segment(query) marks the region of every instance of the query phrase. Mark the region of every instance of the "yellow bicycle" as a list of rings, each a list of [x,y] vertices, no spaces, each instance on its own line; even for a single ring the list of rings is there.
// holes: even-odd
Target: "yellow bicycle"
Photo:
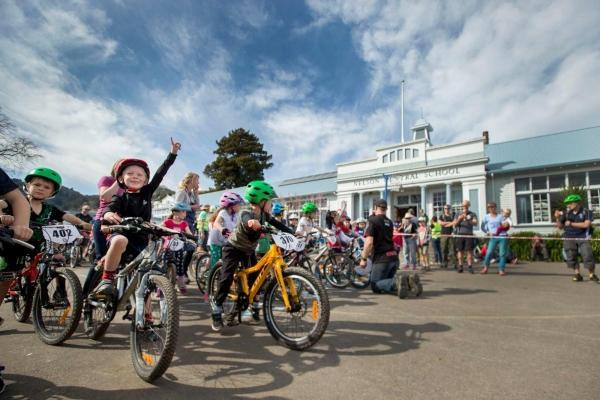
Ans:
[[[264,321],[270,333],[277,340],[293,350],[304,350],[317,343],[325,332],[329,321],[330,306],[326,290],[321,282],[304,269],[288,267],[283,258],[283,251],[295,250],[300,252],[305,242],[287,233],[275,233],[271,235],[272,243],[268,252],[253,266],[236,271],[228,296],[223,306],[224,321],[230,326],[241,322],[241,313],[262,296]],[[214,297],[218,288],[218,283],[221,273],[221,262],[215,265],[209,276],[208,285],[210,304],[214,307]]]

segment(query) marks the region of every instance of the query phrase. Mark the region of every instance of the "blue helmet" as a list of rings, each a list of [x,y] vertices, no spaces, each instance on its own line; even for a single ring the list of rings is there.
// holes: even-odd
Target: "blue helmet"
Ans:
[[[285,209],[285,207],[280,203],[274,203],[272,206],[272,215],[281,215]]]
[[[182,202],[175,202],[171,208],[171,211],[187,211],[185,212],[191,211],[191,207],[187,204]]]

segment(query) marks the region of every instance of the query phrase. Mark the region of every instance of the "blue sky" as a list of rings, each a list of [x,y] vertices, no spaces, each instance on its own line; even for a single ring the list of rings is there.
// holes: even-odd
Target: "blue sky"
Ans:
[[[154,170],[164,157],[171,135],[183,142],[183,152],[164,183],[172,187],[187,170],[201,172],[213,158],[214,142],[231,130],[242,126],[258,135],[274,158],[275,166],[265,174],[271,181],[334,170],[335,163],[372,156],[376,146],[400,141],[400,81],[406,80],[405,117],[406,132],[422,112],[435,128],[432,139],[436,144],[480,136],[482,130],[489,130],[492,142],[600,124],[600,78],[600,8],[595,1],[460,2],[360,0],[354,1],[116,1],[29,1],[3,0],[0,9],[0,108],[15,122],[20,132],[40,145],[44,158],[37,163],[59,169],[67,185],[88,193],[95,193],[95,182],[120,156],[146,157]],[[201,185],[210,186],[210,180],[203,178]]]

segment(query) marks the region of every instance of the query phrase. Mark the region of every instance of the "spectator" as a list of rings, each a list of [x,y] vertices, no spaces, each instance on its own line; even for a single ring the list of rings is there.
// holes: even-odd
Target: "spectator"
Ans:
[[[99,192],[99,203],[92,226],[93,239],[94,241],[96,256],[96,261],[100,260],[105,254],[107,250],[107,242],[105,234],[101,232],[101,225],[102,217],[113,196],[121,196],[125,191],[120,187],[115,177],[115,169],[117,165],[121,160],[116,161],[111,170],[110,176],[104,176],[99,179],[97,185]]]
[[[476,214],[470,211],[470,203],[468,200],[464,200],[462,204],[462,212],[457,215],[453,223],[455,230],[455,234],[461,236],[455,238],[455,243],[458,259],[458,267],[457,271],[462,274],[463,270],[463,255],[466,253],[467,266],[470,273],[474,273],[473,268],[473,252],[474,246],[473,229],[477,224],[477,218]]]
[[[557,220],[557,227],[564,230],[564,239],[563,245],[567,258],[566,262],[568,267],[574,270],[573,281],[578,282],[583,281],[583,277],[580,272],[578,258],[580,255],[586,268],[587,266],[589,273],[589,279],[596,282],[600,281],[598,277],[595,273],[595,262],[591,244],[589,239],[591,238],[593,216],[591,211],[581,207],[582,197],[577,194],[570,194],[565,198],[564,203],[567,208],[564,212],[558,210],[554,213]]]
[[[455,249],[454,242],[454,238],[451,237],[453,233],[453,222],[455,217],[451,211],[451,206],[448,204],[444,206],[443,213],[440,217],[441,233],[442,236],[441,241],[442,263],[440,268],[447,268],[450,261],[453,265],[454,269],[457,269]]]
[[[403,236],[404,248],[404,252],[405,256],[403,269],[408,270],[411,266],[413,270],[416,270],[417,244],[416,233],[417,235],[417,225],[413,222],[414,216],[409,212],[407,212],[404,217],[401,227],[400,226],[400,231]]]
[[[293,213],[288,216],[288,226],[294,231],[296,231],[298,226],[298,220],[299,222],[298,214],[294,213]]]
[[[488,243],[484,260],[484,267],[479,273],[487,275],[491,259],[495,251],[496,247],[498,247],[499,256],[498,273],[502,276],[506,274],[504,270],[506,263],[506,251],[508,246],[507,231],[511,224],[510,215],[510,210],[506,208],[504,215],[497,214],[497,206],[495,202],[490,202],[487,206],[488,213],[482,218],[481,230],[491,237]]]
[[[179,183],[175,196],[175,202],[187,204],[191,210],[186,212],[186,216],[185,221],[187,222],[188,226],[194,235],[196,234],[196,227],[195,223],[196,217],[196,211],[201,209],[198,199],[199,183],[199,175],[193,172],[188,172]]]
[[[549,254],[545,243],[543,239],[539,236],[535,235],[532,239],[531,245],[530,258],[533,261],[541,260],[542,261],[549,261]]]
[[[201,246],[204,251],[208,251],[208,238],[210,229],[209,224],[209,217],[210,205],[202,205],[200,209],[201,210],[199,214],[196,222],[196,226],[199,236]]]
[[[431,233],[429,228],[424,217],[418,217],[417,240],[417,247],[419,259],[421,266],[424,270],[429,270],[429,244],[431,237]]]
[[[81,208],[81,212],[76,214],[76,217],[87,223],[92,223],[93,219],[91,215],[89,215],[90,208],[87,204],[83,204]]]
[[[420,218],[424,218],[426,224],[427,226],[429,222],[429,218],[428,216],[423,208],[420,208],[418,217]]]
[[[438,220],[438,216],[433,216],[431,220],[431,242],[433,247],[435,263],[441,265],[443,260],[441,246],[441,236],[442,228],[441,224]]]

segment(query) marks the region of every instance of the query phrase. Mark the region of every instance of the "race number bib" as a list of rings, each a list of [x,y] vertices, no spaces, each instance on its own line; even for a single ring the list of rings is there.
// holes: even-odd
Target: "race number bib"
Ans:
[[[69,244],[74,242],[78,239],[82,237],[76,227],[70,224],[63,224],[61,225],[48,225],[42,227],[42,232],[44,237],[46,241],[56,244]]]
[[[174,238],[170,240],[169,245],[169,250],[174,251],[178,251],[183,249],[185,245],[185,242],[176,238]]]
[[[272,237],[276,245],[281,248],[287,251],[294,251],[298,252],[304,250],[306,243],[304,240],[301,240],[290,234],[281,232],[283,233],[273,234]]]

